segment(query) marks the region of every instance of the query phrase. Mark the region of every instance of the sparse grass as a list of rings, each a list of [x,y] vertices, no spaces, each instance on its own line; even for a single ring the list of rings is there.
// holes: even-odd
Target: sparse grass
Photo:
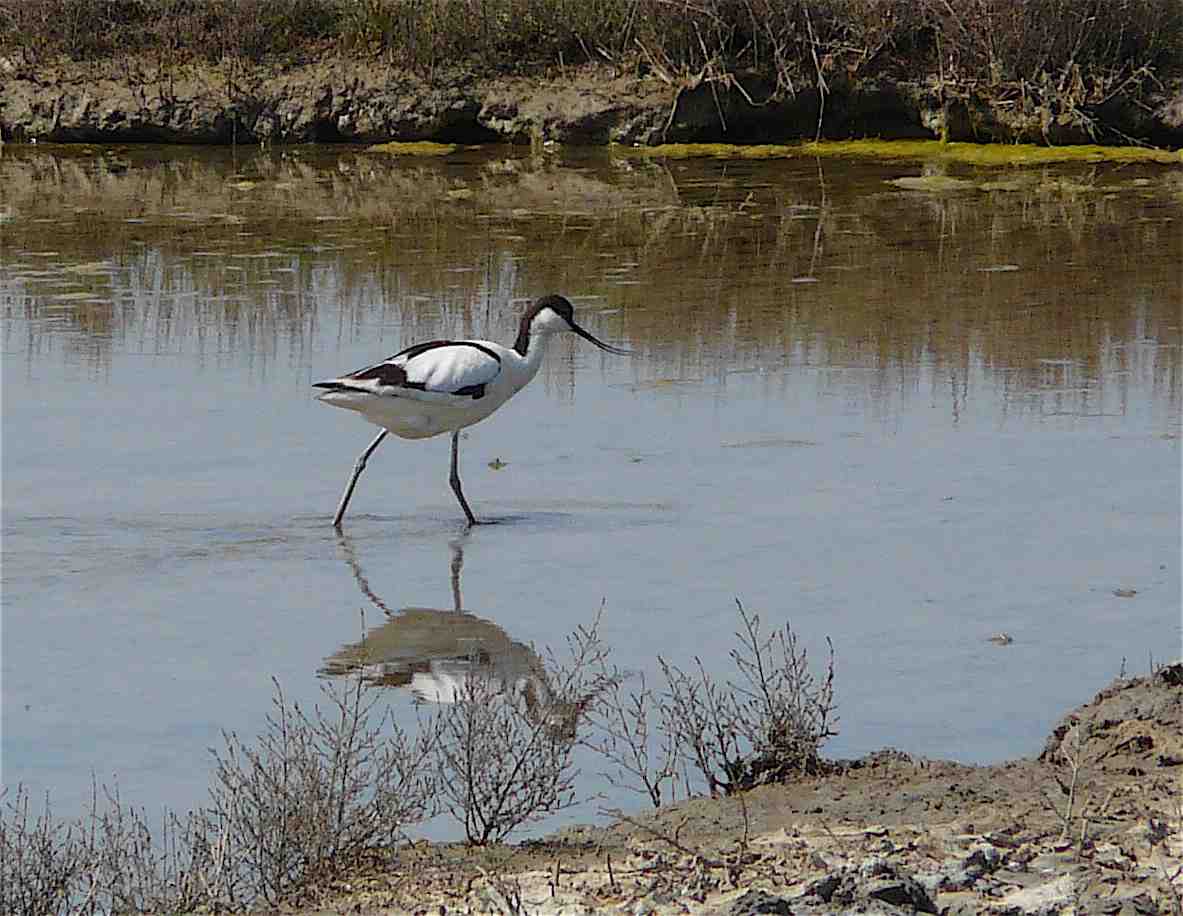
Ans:
[[[1091,793],[1081,797],[1089,780],[1091,767],[1096,761],[1089,747],[1090,740],[1093,736],[1093,723],[1091,718],[1082,718],[1072,726],[1061,741],[1055,762],[1061,764],[1066,770],[1067,779],[1054,772],[1054,778],[1064,799],[1063,806],[1057,805],[1051,794],[1046,791],[1042,793],[1049,807],[1062,822],[1061,841],[1074,840],[1078,856],[1087,843],[1090,820],[1096,813],[1091,808]]]

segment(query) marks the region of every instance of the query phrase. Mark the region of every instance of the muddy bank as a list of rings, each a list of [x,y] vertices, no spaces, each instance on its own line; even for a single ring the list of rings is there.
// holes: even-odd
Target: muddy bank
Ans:
[[[1168,148],[1183,147],[1183,83],[1163,87],[1146,106],[1116,98],[1089,108],[1057,111],[1029,96],[994,98],[986,91],[950,90],[935,80],[834,84],[824,98],[812,89],[777,98],[770,83],[754,80],[677,86],[654,77],[624,77],[604,67],[569,68],[562,79],[531,77],[477,77],[467,73],[439,74],[431,81],[376,62],[329,58],[294,67],[230,60],[220,65],[197,62],[165,66],[134,58],[33,66],[0,56],[0,136],[4,141],[209,143],[216,144],[419,141],[654,145],[691,142],[773,143],[812,138],[934,138],[958,141],[1054,144],[1141,142]]]
[[[348,879],[311,892],[299,912],[444,913],[812,914],[857,912],[879,914],[1176,914],[1183,902],[1183,664],[1174,664],[1149,677],[1118,681],[1059,722],[1040,756],[984,767],[921,759],[890,750],[836,765],[832,774],[719,800],[701,799],[630,817],[606,828],[572,828],[541,842],[477,850],[454,845],[418,844],[360,865]]]

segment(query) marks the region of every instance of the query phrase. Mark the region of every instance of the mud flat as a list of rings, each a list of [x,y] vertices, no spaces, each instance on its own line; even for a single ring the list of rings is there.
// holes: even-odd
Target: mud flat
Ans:
[[[739,797],[694,800],[658,811],[626,816],[610,827],[573,827],[539,842],[478,850],[455,845],[417,844],[364,864],[347,880],[316,889],[302,904],[302,913],[470,913],[787,914],[856,913],[1029,914],[1176,914],[1183,905],[1183,662],[1140,678],[1119,680],[1062,718],[1039,755],[980,768],[884,750],[858,760],[835,762],[831,774],[786,785],[765,786]]]

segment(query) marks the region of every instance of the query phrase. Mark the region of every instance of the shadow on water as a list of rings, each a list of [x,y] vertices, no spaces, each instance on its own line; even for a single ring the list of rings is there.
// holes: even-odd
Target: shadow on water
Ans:
[[[456,509],[456,518],[447,517],[442,513],[429,515],[419,512],[395,515],[364,512],[350,515],[346,522],[347,527],[355,530],[370,523],[386,527],[399,525],[399,534],[406,536],[438,535],[456,530],[463,531],[466,527],[466,522]],[[477,529],[492,528],[500,526],[517,525],[522,526],[532,524],[542,527],[558,527],[568,524],[577,517],[571,513],[549,512],[527,513],[510,514],[482,513],[478,520]],[[316,523],[323,527],[325,517],[316,517]]]

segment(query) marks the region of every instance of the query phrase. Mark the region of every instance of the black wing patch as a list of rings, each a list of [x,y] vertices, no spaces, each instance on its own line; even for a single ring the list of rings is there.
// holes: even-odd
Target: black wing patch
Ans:
[[[409,388],[420,390],[425,390],[425,384],[416,382],[409,382],[404,367],[388,362],[384,362],[352,374],[348,378],[359,381],[376,380],[381,386]]]

